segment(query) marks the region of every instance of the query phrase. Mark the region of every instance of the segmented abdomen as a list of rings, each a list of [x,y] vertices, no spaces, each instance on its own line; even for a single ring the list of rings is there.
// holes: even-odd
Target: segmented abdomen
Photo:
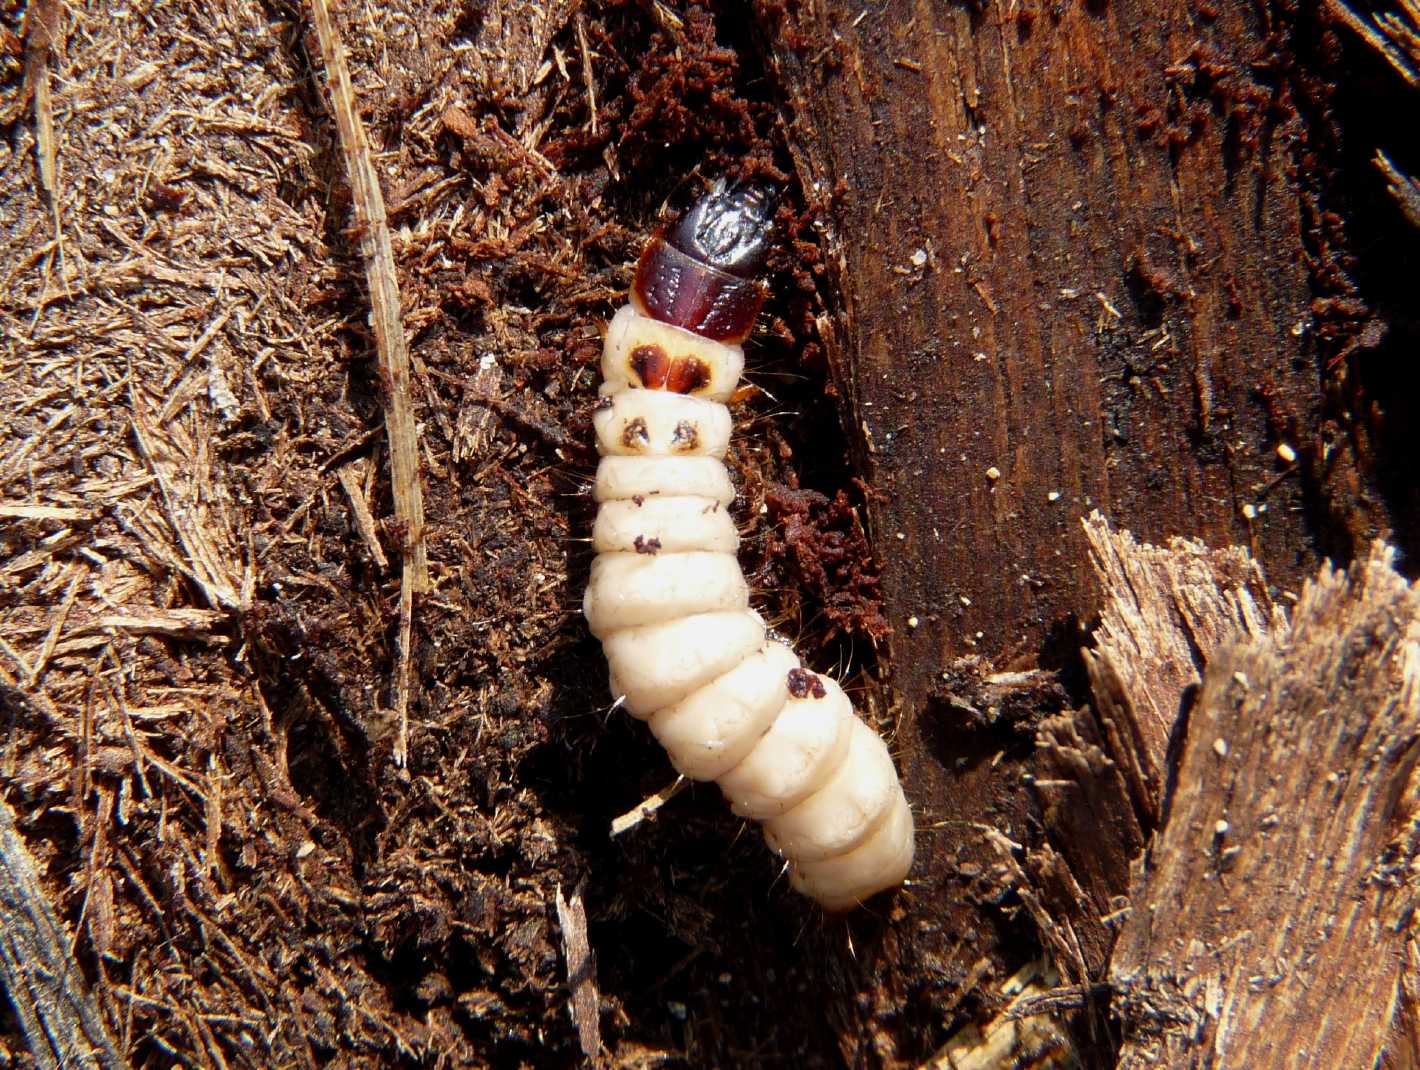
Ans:
[[[727,402],[743,371],[742,341],[762,301],[755,277],[768,231],[768,210],[757,187],[715,187],[666,238],[657,237],[643,256],[631,302],[613,318],[604,343],[602,397],[593,418],[601,460],[594,491],[599,507],[593,538],[596,552],[583,610],[609,661],[612,693],[633,716],[647,721],[679,772],[692,779],[717,781],[735,813],[762,822],[769,846],[787,860],[791,884],[830,910],[846,909],[904,880],[913,859],[913,820],[887,749],[877,733],[856,716],[847,697],[833,679],[808,671],[749,606],[749,591],[737,560],[738,534],[727,509],[736,495],[723,461],[732,425]]]

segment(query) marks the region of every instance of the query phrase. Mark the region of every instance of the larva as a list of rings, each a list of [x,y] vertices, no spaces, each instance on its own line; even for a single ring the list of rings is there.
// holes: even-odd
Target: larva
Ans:
[[[691,779],[717,781],[735,813],[762,822],[768,845],[787,861],[791,885],[831,910],[844,910],[904,880],[914,855],[912,817],[885,743],[856,713],[835,681],[808,670],[749,606],[749,591],[736,557],[739,535],[728,510],[736,494],[723,460],[731,433],[728,402],[744,370],[743,346],[765,296],[760,274],[769,239],[774,197],[766,186],[720,183],[645,248],[628,303],[612,319],[605,338],[600,396],[593,419],[601,459],[593,492],[599,505],[593,536],[595,557],[583,607],[590,630],[604,645],[613,696],[632,715],[647,722],[679,772]]]

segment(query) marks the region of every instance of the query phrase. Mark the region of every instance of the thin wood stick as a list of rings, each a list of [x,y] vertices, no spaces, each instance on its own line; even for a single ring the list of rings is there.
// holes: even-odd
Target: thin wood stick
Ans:
[[[55,42],[61,32],[62,6],[57,0],[42,0],[31,7],[26,23],[26,79],[33,94],[36,135],[36,155],[40,182],[49,202],[57,245],[63,241],[60,217],[58,158],[50,80],[50,62]]]
[[[371,160],[368,141],[356,109],[348,67],[326,0],[311,0],[315,26],[327,73],[332,107],[346,163],[361,254],[365,265],[383,390],[383,401],[390,448],[392,489],[395,514],[404,529],[398,662],[395,676],[394,699],[399,726],[394,755],[396,765],[404,765],[407,754],[413,595],[427,590],[429,583],[416,427],[410,393],[409,360],[402,324],[400,297],[381,187]]]
[[[599,122],[594,74],[592,68],[592,57],[583,15],[579,11],[576,17],[576,30],[582,61],[583,74],[590,116],[590,129],[593,136],[597,135],[599,128]]]
[[[360,470],[363,466],[353,462],[337,469],[337,477],[350,503],[358,531],[380,572],[388,570],[388,562],[379,543],[375,522],[361,487]]]
[[[999,995],[1005,1004],[987,1022],[967,1024],[952,1034],[944,1045],[918,1070],[1065,1070],[1080,1066],[1080,1059],[1063,1027],[1053,1014],[1045,1013],[1023,1015],[1019,1013],[1033,1002],[1047,998],[1060,980],[1059,972],[1045,960],[1037,960],[1026,965],[999,986]]]
[[[611,824],[610,836],[615,837],[628,831],[654,815],[667,802],[678,794],[688,786],[689,782],[683,775],[669,785],[645,799],[635,807],[614,819]]]
[[[83,982],[83,976],[68,949],[68,939],[40,883],[37,865],[17,830],[11,807],[0,797],[0,984],[9,998],[36,1065],[44,1070],[116,1070],[127,1065],[118,1054],[103,1018]]]

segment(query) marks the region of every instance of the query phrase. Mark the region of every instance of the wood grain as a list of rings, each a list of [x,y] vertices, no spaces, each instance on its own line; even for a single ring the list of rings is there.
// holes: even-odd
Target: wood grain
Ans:
[[[1267,575],[1283,585],[1300,581],[1316,561],[1304,531],[1296,479],[1265,489],[1281,468],[1266,398],[1286,399],[1303,429],[1315,429],[1318,396],[1296,196],[1286,180],[1289,112],[1249,73],[1266,33],[1248,4],[1224,3],[1208,18],[1184,2],[1064,5],[1047,11],[992,3],[980,9],[896,0],[881,8],[832,0],[813,0],[790,8],[775,57],[792,116],[789,137],[801,178],[824,207],[830,285],[844,317],[830,326],[831,356],[864,469],[881,497],[872,513],[897,635],[893,650],[900,689],[915,701],[934,665],[966,652],[1033,656],[1092,610],[1096,596],[1078,523],[1094,507],[1150,542],[1175,534],[1255,548]],[[901,626],[909,613],[927,623],[913,632]]]
[[[1235,546],[1212,550],[1197,541],[1174,538],[1164,548],[1136,542],[1129,532],[1114,532],[1097,512],[1083,524],[1095,571],[1106,596],[1093,648],[1083,651],[1097,710],[1111,757],[1129,782],[1134,807],[1149,828],[1157,824],[1164,787],[1166,749],[1204,668],[1219,648],[1240,635],[1256,637],[1286,630],[1286,616],[1273,606],[1262,571],[1244,549]]]
[[[343,45],[325,0],[312,0],[311,10],[328,81],[331,104],[346,165],[359,244],[369,290],[371,328],[375,336],[390,457],[392,494],[396,518],[403,532],[402,565],[398,618],[398,657],[392,686],[398,729],[392,760],[399,767],[408,761],[409,707],[413,685],[411,670],[414,596],[430,588],[419,451],[419,434],[410,390],[410,361],[405,335],[397,273],[380,179],[372,160],[369,142],[355,100]]]

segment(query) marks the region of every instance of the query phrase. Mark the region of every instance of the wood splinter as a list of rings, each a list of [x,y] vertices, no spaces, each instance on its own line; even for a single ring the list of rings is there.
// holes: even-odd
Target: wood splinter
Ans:
[[[410,393],[410,363],[402,325],[401,304],[383,196],[357,109],[344,52],[325,0],[312,0],[312,11],[323,60],[327,69],[332,107],[347,168],[360,250],[365,266],[371,305],[371,321],[376,341],[390,449],[392,492],[396,516],[405,533],[401,581],[398,652],[394,684],[394,702],[399,728],[394,750],[395,765],[402,766],[407,762],[413,598],[428,588],[429,580],[420,477],[417,430]]]

